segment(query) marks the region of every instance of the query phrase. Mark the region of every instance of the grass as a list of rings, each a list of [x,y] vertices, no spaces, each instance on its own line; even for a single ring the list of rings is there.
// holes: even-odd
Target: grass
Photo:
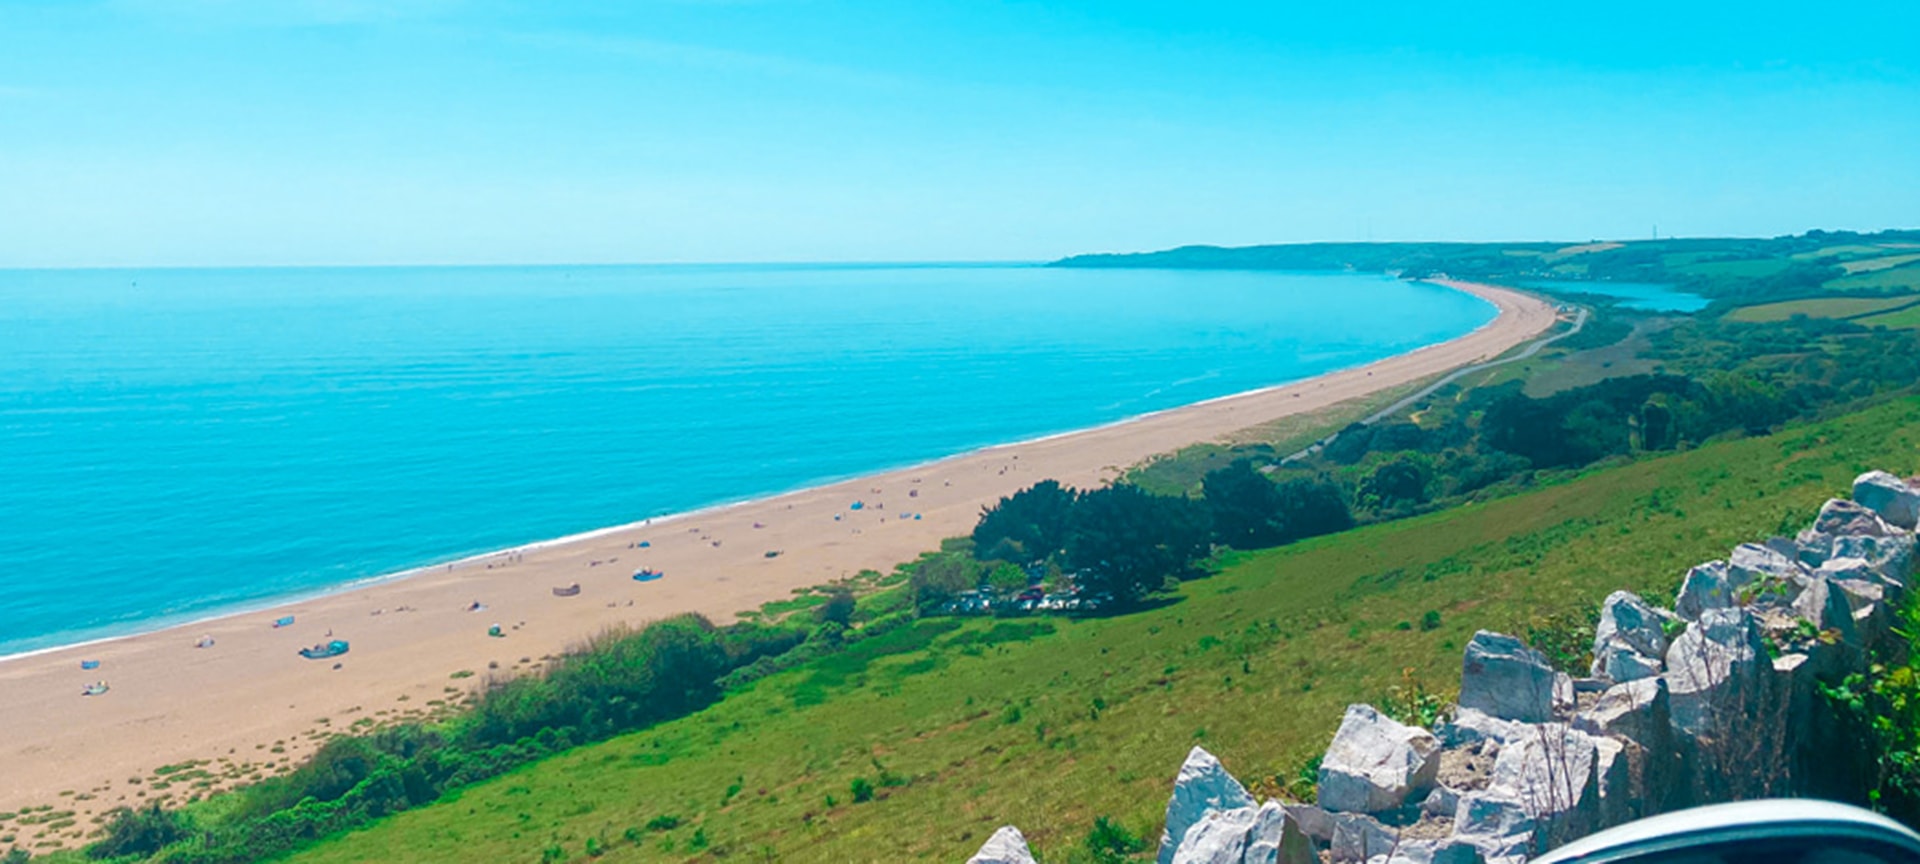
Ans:
[[[1913,305],[1900,310],[1874,316],[1856,319],[1859,323],[1867,325],[1903,329],[1920,329],[1920,305]]]
[[[1436,375],[1315,410],[1285,417],[1234,432],[1220,442],[1191,445],[1171,454],[1153,458],[1127,469],[1125,480],[1158,495],[1197,495],[1204,475],[1244,457],[1265,462],[1291,454],[1417,391],[1438,376]]]
[[[1920,291],[1920,266],[1909,265],[1901,267],[1851,275],[1829,281],[1824,286],[1827,290],[1843,292],[1854,291],[1887,291],[1891,290]]]
[[[1908,253],[1846,262],[1840,265],[1847,274],[1854,274],[1884,270],[1905,265],[1920,260],[1920,253]]]
[[[1097,816],[1110,816],[1133,833],[1155,837],[1172,775],[1189,747],[1202,743],[1267,795],[1323,749],[1346,703],[1382,698],[1410,681],[1447,695],[1458,677],[1460,648],[1477,627],[1520,632],[1555,615],[1582,612],[1615,588],[1630,588],[1664,601],[1688,565],[1723,554],[1732,544],[1796,527],[1863,469],[1920,469],[1920,400],[1909,399],[1822,424],[1587,473],[1521,495],[1223,560],[1216,576],[1186,584],[1180,601],[1141,614],[1093,621],[926,621],[880,644],[774,675],[696,715],[551,759],[293,855],[300,862],[581,859],[591,847],[607,861],[771,860],[794,861],[963,860],[1000,824],[1016,822],[1050,862],[1071,861]],[[670,815],[674,828],[648,828]]]
[[[1811,318],[1838,318],[1845,319],[1871,315],[1920,303],[1920,296],[1909,296],[1862,298],[1835,297],[1797,300],[1742,307],[1727,313],[1730,320],[1752,323],[1761,323],[1785,321],[1799,314]]]

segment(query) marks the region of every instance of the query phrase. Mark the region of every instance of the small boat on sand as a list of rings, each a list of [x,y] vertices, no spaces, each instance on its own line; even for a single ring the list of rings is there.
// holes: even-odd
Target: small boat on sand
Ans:
[[[581,588],[580,584],[576,582],[566,586],[554,587],[551,589],[554,596],[559,597],[570,597],[579,595],[581,592]]]
[[[326,643],[318,644],[309,648],[300,649],[298,653],[308,659],[325,659],[342,655],[349,651],[349,643],[344,640],[332,640]]]

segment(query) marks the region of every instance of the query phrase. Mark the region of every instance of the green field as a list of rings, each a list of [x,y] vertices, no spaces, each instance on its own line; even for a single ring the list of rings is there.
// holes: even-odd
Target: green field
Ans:
[[[1855,318],[1901,308],[1920,302],[1920,296],[1908,296],[1863,298],[1826,298],[1798,300],[1744,307],[1731,311],[1726,317],[1732,320],[1754,323],[1786,321],[1796,315],[1803,315],[1810,318]]]
[[[1909,265],[1897,268],[1857,274],[1832,280],[1825,285],[1827,289],[1840,292],[1878,291],[1898,290],[1920,291],[1920,266]]]
[[[1857,322],[1865,325],[1907,329],[1920,329],[1920,306],[1910,306],[1900,310],[1858,319]]]
[[[1920,467],[1920,400],[1906,399],[1826,423],[1601,470],[1512,497],[1227,559],[1214,577],[1185,584],[1180,600],[1148,612],[1104,620],[929,621],[761,681],[699,714],[538,763],[294,855],[297,861],[519,861],[584,859],[590,847],[608,861],[720,860],[834,861],[963,860],[998,824],[1017,822],[1051,864],[1072,861],[1094,817],[1109,814],[1142,836],[1155,836],[1173,772],[1190,746],[1203,742],[1237,774],[1270,795],[1323,748],[1347,702],[1383,699],[1397,686],[1420,682],[1442,693],[1457,679],[1460,647],[1477,627],[1518,630],[1588,608],[1611,590],[1630,587],[1664,600],[1689,564],[1723,554],[1733,544],[1798,526],[1860,471],[1876,466],[1908,474]],[[854,780],[872,784],[871,799],[855,802]]]

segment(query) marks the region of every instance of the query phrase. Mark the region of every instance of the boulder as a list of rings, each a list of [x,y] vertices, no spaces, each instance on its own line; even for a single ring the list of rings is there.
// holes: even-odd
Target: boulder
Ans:
[[[1553,719],[1557,675],[1545,657],[1515,637],[1482,630],[1476,633],[1466,648],[1459,700],[1460,707],[1477,710],[1497,719],[1534,723]]]
[[[1520,802],[1533,822],[1540,841],[1554,845],[1588,833],[1601,823],[1600,763],[1597,739],[1560,722],[1535,725],[1534,734],[1522,736],[1501,748],[1493,769],[1493,781],[1488,791]],[[1609,766],[1624,770],[1624,763]]]
[[[1481,864],[1484,860],[1479,849],[1472,844],[1453,837],[1428,839],[1403,839],[1389,855],[1375,856],[1368,864]]]
[[[1016,827],[1009,825],[998,829],[970,860],[966,864],[1035,864],[1035,860],[1022,834]]]
[[[1260,806],[1210,812],[1188,831],[1173,857],[1172,864],[1316,864],[1317,860],[1310,842],[1300,827],[1280,804],[1270,801]]]
[[[1308,838],[1318,845],[1323,846],[1330,844],[1333,836],[1335,823],[1334,817],[1324,809],[1311,804],[1293,804],[1286,807],[1287,815],[1296,822]]]
[[[1670,701],[1667,682],[1661,678],[1644,678],[1616,685],[1603,693],[1594,704],[1577,714],[1572,722],[1575,728],[1593,735],[1622,737],[1652,748],[1664,747],[1670,734]]]
[[[1437,786],[1421,801],[1420,808],[1422,814],[1432,817],[1451,818],[1457,811],[1461,792],[1444,786]]]
[[[1517,800],[1492,791],[1463,794],[1455,817],[1453,839],[1476,847],[1488,864],[1521,864],[1536,851],[1534,842],[1535,824],[1528,812]]]
[[[1464,747],[1482,742],[1503,743],[1523,733],[1529,728],[1527,724],[1493,717],[1483,711],[1462,705],[1457,708],[1453,719],[1441,724],[1436,730],[1436,735],[1447,749]]]
[[[1674,641],[1668,653],[1666,678],[1670,696],[1670,710],[1675,727],[1691,735],[1726,734],[1755,706],[1762,692],[1769,663],[1760,626],[1750,613],[1741,609],[1711,609]]]
[[[1367,705],[1351,705],[1324,756],[1319,770],[1318,803],[1329,811],[1378,812],[1400,808],[1411,794],[1430,789],[1439,766],[1437,738],[1425,730],[1399,723]]]
[[[1894,475],[1879,471],[1871,471],[1856,478],[1853,484],[1853,500],[1871,510],[1887,523],[1910,531],[1920,524],[1920,491]]]
[[[1336,864],[1366,862],[1377,856],[1390,854],[1399,841],[1399,834],[1371,817],[1357,813],[1334,813],[1334,830],[1329,849],[1329,859]]]
[[[1881,536],[1859,535],[1831,537],[1823,560],[1853,558],[1866,561],[1873,570],[1875,576],[1897,594],[1904,593],[1912,584],[1915,538],[1911,535]]]
[[[1254,806],[1255,802],[1243,786],[1226,771],[1217,758],[1197,745],[1191,751],[1179,771],[1166,812],[1165,827],[1157,858],[1158,864],[1170,864],[1188,829],[1201,821],[1209,811],[1230,810]]]
[[[1599,620],[1596,625],[1591,675],[1617,682],[1631,681],[1658,675],[1662,669],[1668,642],[1662,627],[1670,615],[1655,609],[1631,592],[1616,591],[1603,602]]]
[[[1751,571],[1736,571],[1729,567],[1728,562],[1716,560],[1690,568],[1675,599],[1674,611],[1680,618],[1690,621],[1697,620],[1706,610],[1730,608],[1736,604],[1736,593],[1744,584],[1744,580]]]
[[[1642,796],[1634,783],[1627,753],[1629,743],[1611,738],[1592,737],[1595,750],[1595,773],[1599,802],[1598,820],[1586,830],[1600,830],[1630,821],[1637,816],[1637,806]]]
[[[1876,512],[1856,502],[1839,499],[1830,499],[1820,510],[1813,525],[1801,535],[1815,534],[1833,537],[1842,536],[1892,536],[1901,533],[1900,529],[1883,520]]]
[[[1628,682],[1612,688],[1573,719],[1574,727],[1589,734],[1625,742],[1624,755],[1627,765],[1625,798],[1615,797],[1615,780],[1603,770],[1602,798],[1608,803],[1607,824],[1615,824],[1623,817],[1615,805],[1624,805],[1629,819],[1668,809],[1677,791],[1675,779],[1681,768],[1672,725],[1668,684],[1663,677]]]

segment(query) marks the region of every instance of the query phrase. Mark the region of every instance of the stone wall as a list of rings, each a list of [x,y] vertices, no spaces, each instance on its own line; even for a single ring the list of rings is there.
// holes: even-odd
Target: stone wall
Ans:
[[[1553,669],[1544,656],[1515,637],[1481,630],[1465,649],[1459,700],[1450,719],[1431,731],[1402,724],[1367,705],[1350,706],[1320,766],[1317,805],[1257,802],[1213,756],[1197,746],[1177,773],[1156,864],[1428,864],[1432,862],[1519,862],[1585,834],[1670,809],[1759,796],[1859,793],[1865,764],[1818,706],[1817,686],[1862,669],[1875,649],[1890,643],[1895,615],[1914,574],[1915,527],[1920,518],[1920,483],[1873,471],[1855,480],[1852,500],[1831,500],[1799,536],[1740,545],[1728,556],[1690,569],[1669,611],[1622,590],[1605,599],[1596,629],[1591,670],[1579,679]],[[996,834],[969,864],[1032,864],[1021,834],[1009,825]]]

